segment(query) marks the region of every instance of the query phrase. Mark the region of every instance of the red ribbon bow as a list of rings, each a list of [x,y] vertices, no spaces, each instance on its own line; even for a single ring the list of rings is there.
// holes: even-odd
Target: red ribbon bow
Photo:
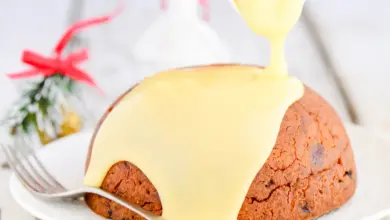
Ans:
[[[8,74],[8,77],[15,79],[30,77],[39,75],[50,76],[58,73],[68,77],[76,81],[82,82],[94,87],[97,87],[92,77],[91,77],[85,72],[76,67],[76,65],[88,59],[88,51],[84,49],[80,51],[71,53],[65,57],[62,54],[65,47],[75,33],[86,27],[110,21],[112,19],[120,13],[123,7],[123,0],[121,5],[112,13],[106,16],[98,17],[78,22],[72,25],[64,34],[54,49],[55,57],[45,57],[29,50],[24,50],[22,57],[23,62],[33,67],[33,69],[21,72]]]

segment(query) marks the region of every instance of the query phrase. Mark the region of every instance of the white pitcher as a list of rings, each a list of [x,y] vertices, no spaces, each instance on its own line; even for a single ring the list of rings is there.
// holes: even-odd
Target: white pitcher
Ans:
[[[230,62],[230,56],[226,45],[221,40],[217,33],[203,20],[198,15],[198,0],[169,0],[167,9],[163,12],[141,36],[134,48],[133,54],[135,59],[142,67],[139,71],[142,72],[142,77],[148,76],[156,72],[172,68],[177,68],[186,66],[201,65],[216,63],[226,63]]]

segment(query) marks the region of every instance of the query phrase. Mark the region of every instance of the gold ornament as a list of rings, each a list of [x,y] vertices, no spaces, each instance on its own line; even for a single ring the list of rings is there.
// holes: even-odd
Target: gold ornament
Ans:
[[[66,111],[64,114],[64,118],[63,122],[61,126],[61,131],[59,135],[58,136],[59,138],[63,137],[76,133],[80,131],[82,126],[82,122],[80,117],[76,112],[72,111]]]
[[[69,110],[62,108],[62,122],[60,128],[60,132],[57,134],[55,138],[52,138],[44,131],[37,129],[40,140],[43,145],[45,145],[52,142],[53,141],[66,136],[74,134],[80,131],[82,127],[82,122],[81,118],[75,111]]]

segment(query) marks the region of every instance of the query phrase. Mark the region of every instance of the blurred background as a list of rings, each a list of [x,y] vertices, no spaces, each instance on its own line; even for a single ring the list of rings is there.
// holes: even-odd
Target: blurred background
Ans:
[[[89,48],[90,58],[82,66],[97,82],[106,94],[103,99],[93,88],[83,88],[82,98],[92,115],[92,125],[105,109],[116,97],[142,78],[162,69],[206,63],[226,62],[262,65],[267,65],[269,52],[267,40],[252,33],[227,0],[210,0],[208,9],[209,17],[205,22],[206,29],[178,25],[177,29],[157,23],[163,11],[159,0],[127,0],[125,11],[111,22],[81,31],[72,41],[71,48]],[[287,58],[290,74],[295,76],[314,89],[330,102],[344,121],[362,125],[386,138],[390,135],[390,73],[387,66],[390,58],[390,0],[307,0],[304,12],[299,22],[289,36],[286,47]],[[15,0],[11,1],[0,0],[0,117],[4,115],[12,102],[20,97],[20,92],[25,85],[25,80],[11,80],[4,75],[27,68],[20,60],[22,50],[28,48],[48,56],[66,28],[75,21],[108,13],[116,7],[118,1],[96,0]],[[0,219],[28,219],[30,215],[21,210],[11,199],[2,199],[9,195],[7,185],[10,172],[5,165],[0,170]],[[205,10],[198,10],[200,20]],[[0,152],[0,165],[5,160]],[[164,27],[151,30],[152,25]]]

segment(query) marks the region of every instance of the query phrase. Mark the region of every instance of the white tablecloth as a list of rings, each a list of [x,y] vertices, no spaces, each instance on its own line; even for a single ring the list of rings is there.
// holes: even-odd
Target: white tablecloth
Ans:
[[[35,218],[25,211],[15,202],[10,193],[8,184],[11,173],[11,171],[3,168],[0,168],[0,220],[31,220],[35,219]]]

